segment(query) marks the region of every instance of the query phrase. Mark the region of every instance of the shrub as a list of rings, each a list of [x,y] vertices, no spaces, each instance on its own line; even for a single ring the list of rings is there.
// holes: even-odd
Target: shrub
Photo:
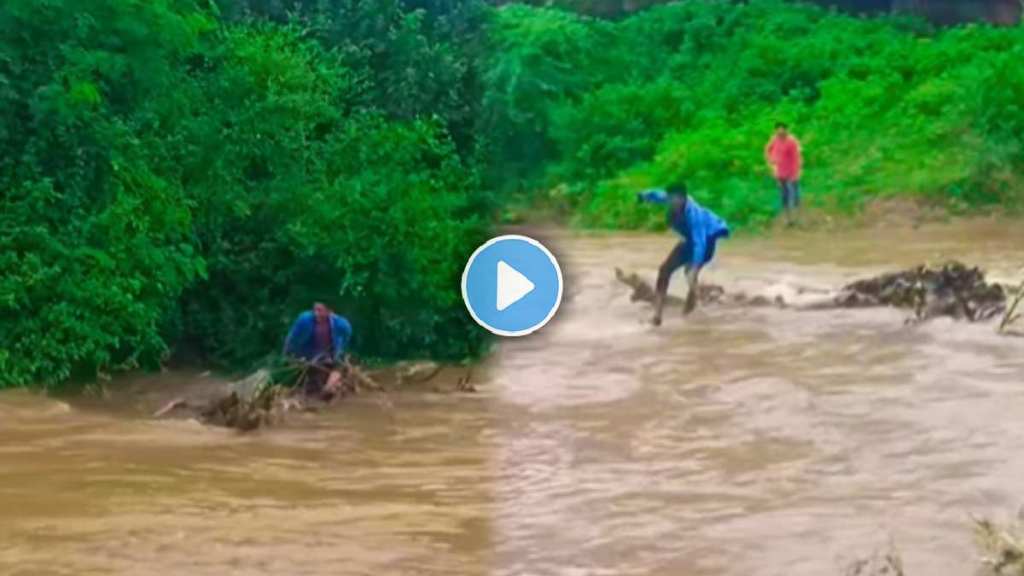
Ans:
[[[278,351],[289,321],[315,299],[326,300],[354,319],[359,353],[384,359],[411,356],[461,357],[477,353],[485,341],[458,301],[459,266],[487,232],[491,197],[479,192],[473,157],[458,155],[446,119],[434,120],[426,102],[405,116],[366,97],[366,72],[348,65],[346,56],[291,25],[250,20],[226,24],[186,0],[86,0],[82,2],[13,0],[0,7],[0,324],[0,386],[61,383],[111,370],[156,365],[175,349],[190,348],[215,365],[245,369],[262,356]]]

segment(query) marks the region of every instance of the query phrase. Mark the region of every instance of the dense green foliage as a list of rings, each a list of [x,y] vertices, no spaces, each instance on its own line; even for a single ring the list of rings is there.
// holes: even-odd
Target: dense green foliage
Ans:
[[[57,382],[160,362],[173,352],[194,354],[215,365],[242,369],[278,350],[290,320],[315,299],[326,301],[354,321],[357,352],[382,359],[421,356],[456,358],[479,353],[485,341],[459,303],[458,277],[464,259],[486,236],[500,197],[483,191],[545,190],[585,226],[632,227],[660,224],[661,214],[634,203],[634,191],[680,178],[737,227],[765,225],[775,214],[776,193],[761,154],[775,120],[789,121],[805,146],[807,165],[803,186],[812,204],[850,210],[871,196],[905,193],[939,200],[957,208],[1018,204],[1024,148],[1024,29],[972,26],[936,31],[920,20],[856,18],[782,0],[695,0],[663,5],[612,21],[515,3],[492,9],[480,0],[9,0],[0,6],[0,386]]]
[[[617,22],[590,19],[559,11],[512,5],[499,11],[490,29],[490,60],[485,68],[491,117],[508,171],[526,175],[570,204],[584,224],[607,227],[635,227],[660,222],[661,216],[635,204],[632,191],[684,178],[702,200],[738,226],[762,225],[774,216],[777,195],[763,159],[763,148],[776,121],[787,121],[805,146],[804,190],[813,204],[851,209],[867,198],[889,194],[912,194],[940,200],[956,208],[1018,203],[1024,132],[1024,69],[1018,65],[1024,55],[1024,29],[971,26],[936,31],[916,19],[857,19],[813,6],[763,0],[741,3],[710,0],[693,0],[654,8]]]
[[[217,0],[225,20],[242,23],[252,19],[299,24],[308,36],[318,39],[322,45],[335,51],[341,63],[359,79],[358,90],[365,100],[391,118],[409,120],[426,117],[439,118],[445,125],[461,153],[475,152],[481,88],[475,64],[479,51],[480,34],[487,12],[483,0]]]
[[[52,382],[160,361],[171,348],[191,348],[219,364],[240,367],[278,349],[291,318],[317,298],[333,304],[354,321],[359,352],[378,357],[425,355],[462,357],[477,352],[482,339],[462,309],[457,290],[460,264],[487,232],[488,197],[479,194],[470,141],[459,155],[448,129],[461,121],[445,100],[440,113],[379,105],[391,97],[340,48],[312,39],[298,26],[252,19],[227,22],[211,9],[176,0],[9,0],[0,11],[0,385]],[[413,42],[423,21],[412,16],[402,24]],[[412,45],[407,54],[432,48]]]

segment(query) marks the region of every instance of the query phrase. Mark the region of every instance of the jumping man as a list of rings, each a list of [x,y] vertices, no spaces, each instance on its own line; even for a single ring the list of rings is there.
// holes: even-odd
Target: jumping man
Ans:
[[[656,286],[655,313],[652,323],[656,326],[661,325],[663,307],[671,275],[681,267],[685,268],[689,288],[684,313],[688,314],[696,308],[698,296],[698,277],[701,269],[711,261],[714,256],[718,239],[728,237],[730,232],[726,222],[709,210],[701,206],[693,199],[688,197],[685,184],[673,184],[666,189],[650,189],[638,194],[638,201],[667,205],[667,217],[669,226],[682,237],[682,241],[676,245],[659,268]]]

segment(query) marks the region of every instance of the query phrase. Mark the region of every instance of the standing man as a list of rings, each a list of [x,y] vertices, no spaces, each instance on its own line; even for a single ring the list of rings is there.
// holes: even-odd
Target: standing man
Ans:
[[[683,239],[674,247],[660,267],[656,283],[655,314],[652,323],[660,327],[665,297],[672,274],[681,267],[685,268],[689,289],[683,314],[688,314],[696,308],[698,296],[698,277],[701,269],[713,259],[718,239],[728,237],[730,232],[724,220],[689,197],[684,184],[672,184],[667,190],[653,189],[638,193],[638,201],[667,205],[667,218],[669,226]]]
[[[800,207],[800,197],[799,182],[802,166],[802,153],[799,141],[789,133],[787,125],[781,122],[776,125],[775,133],[765,148],[765,156],[766,160],[773,170],[773,174],[780,187],[782,206],[788,226],[794,224],[794,212]]]
[[[341,374],[338,368],[343,359],[346,348],[352,337],[352,327],[348,320],[341,316],[335,314],[323,303],[315,302],[312,310],[301,313],[290,330],[285,342],[283,352],[285,356],[300,359],[312,365],[310,374],[305,383],[305,391],[306,395],[333,396],[341,382]]]

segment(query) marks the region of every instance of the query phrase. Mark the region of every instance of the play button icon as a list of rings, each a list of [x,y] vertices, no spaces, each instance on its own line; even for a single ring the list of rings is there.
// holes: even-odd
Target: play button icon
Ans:
[[[562,298],[562,277],[560,267],[550,251],[536,240],[521,235],[506,235],[494,238],[479,247],[467,262],[462,279],[463,298],[469,312],[476,322],[493,333],[502,336],[521,336],[529,334],[544,326],[556,313]]]
[[[497,280],[496,307],[498,311],[502,311],[523,298],[535,289],[535,285],[529,279],[502,260],[499,260],[497,266]]]

